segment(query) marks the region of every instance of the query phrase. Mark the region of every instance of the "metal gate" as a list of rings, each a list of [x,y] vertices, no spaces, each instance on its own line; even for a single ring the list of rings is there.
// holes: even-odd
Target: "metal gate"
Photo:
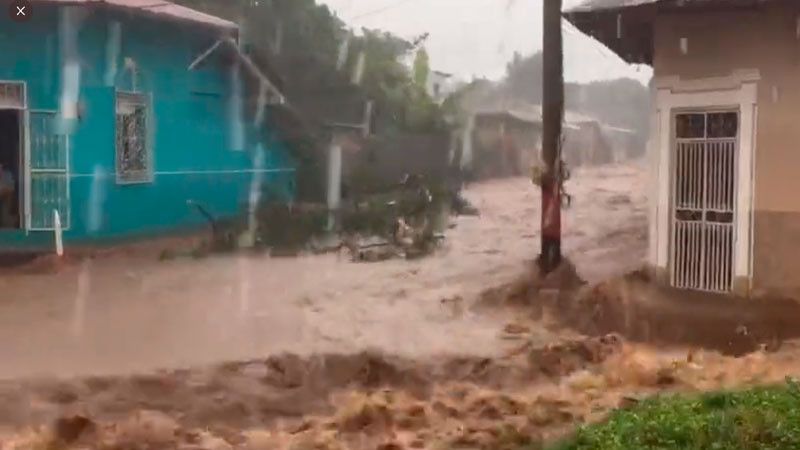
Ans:
[[[52,230],[55,226],[54,211],[58,211],[62,228],[67,229],[70,225],[68,160],[69,160],[68,136],[57,132],[55,123],[57,115],[54,111],[29,111],[28,156],[27,161],[29,186],[27,190],[29,202],[26,214],[28,230]]]
[[[737,140],[739,124],[739,114],[733,111],[679,113],[675,115],[675,158],[673,184],[672,246],[672,283],[674,287],[717,292],[728,292],[733,288],[734,226],[737,180]]]

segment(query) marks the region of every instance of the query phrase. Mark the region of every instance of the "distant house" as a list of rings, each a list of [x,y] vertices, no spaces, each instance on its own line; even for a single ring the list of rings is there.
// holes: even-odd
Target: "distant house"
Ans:
[[[478,178],[524,175],[530,172],[530,167],[538,161],[540,152],[541,130],[541,115],[531,109],[495,107],[476,110],[470,120],[472,128],[468,138],[473,171]]]
[[[13,188],[0,193],[0,251],[51,248],[58,215],[67,245],[92,244],[150,236],[203,225],[204,220],[191,205],[202,205],[213,215],[223,218],[245,213],[250,198],[277,192],[289,198],[294,190],[294,168],[286,148],[269,121],[267,106],[284,102],[275,80],[265,75],[238,46],[236,24],[165,1],[111,0],[34,1],[30,3],[34,16],[26,23],[14,23],[4,14],[0,19],[0,163]]]
[[[800,134],[796,119],[800,101],[800,67],[797,62],[800,45],[800,24],[797,1],[763,0],[591,0],[566,12],[564,16],[582,31],[600,40],[628,62],[652,64],[655,76],[650,149],[652,168],[650,237],[648,262],[658,279],[679,288],[758,296],[762,294],[796,295],[800,286],[800,252],[795,246],[800,240],[800,177],[800,154],[796,147]]]
[[[476,175],[482,178],[488,177],[521,175],[530,173],[531,166],[539,163],[541,152],[542,114],[540,106],[517,101],[513,102],[503,102],[491,107],[479,107],[472,113],[468,127],[471,131],[466,132],[465,147]],[[571,167],[605,164],[628,158],[634,132],[609,126],[592,117],[571,111],[566,111],[564,121],[562,152],[564,161]]]
[[[453,92],[455,82],[452,74],[434,70],[430,72],[430,73],[427,79],[427,84],[426,89],[429,96],[439,103],[443,102],[447,97],[447,96]]]

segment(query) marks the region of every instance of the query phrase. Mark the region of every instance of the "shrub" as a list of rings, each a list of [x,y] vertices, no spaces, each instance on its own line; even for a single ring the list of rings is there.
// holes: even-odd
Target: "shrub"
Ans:
[[[557,450],[697,449],[753,450],[758,449],[788,450],[800,448],[800,389],[795,382],[789,380],[786,384],[735,392],[718,392],[690,395],[669,395],[646,400],[634,409],[614,412],[606,423],[582,427],[571,439],[556,446]]]

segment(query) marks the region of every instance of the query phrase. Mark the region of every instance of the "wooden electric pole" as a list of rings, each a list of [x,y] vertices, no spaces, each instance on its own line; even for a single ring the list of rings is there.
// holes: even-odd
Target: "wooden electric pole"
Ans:
[[[541,181],[542,199],[541,210],[541,243],[540,268],[544,274],[552,271],[561,263],[561,202],[562,166],[560,153],[562,126],[564,109],[563,53],[561,19],[562,0],[543,0],[543,117],[542,154],[545,169]]]

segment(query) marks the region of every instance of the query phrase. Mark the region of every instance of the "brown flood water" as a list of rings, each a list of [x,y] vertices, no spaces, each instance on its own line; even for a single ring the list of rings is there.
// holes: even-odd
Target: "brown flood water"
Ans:
[[[0,378],[58,375],[121,374],[260,357],[284,351],[305,355],[328,352],[351,353],[369,349],[411,358],[445,354],[496,355],[509,345],[497,336],[508,317],[473,314],[469,307],[484,289],[511,281],[538,252],[539,193],[526,178],[490,181],[470,186],[466,194],[481,211],[480,217],[455,218],[456,227],[448,231],[445,247],[432,257],[416,261],[395,261],[358,265],[335,255],[277,259],[248,256],[218,257],[157,262],[155,255],[109,256],[71,265],[54,274],[30,275],[4,270],[0,278]],[[596,282],[640,266],[646,246],[646,216],[645,167],[637,163],[621,165],[578,170],[568,184],[568,192],[574,196],[573,207],[564,214],[564,248],[583,278]],[[544,343],[559,337],[544,329],[538,335]]]
[[[629,309],[628,299],[653,294],[632,290],[638,280],[620,276],[640,266],[645,251],[646,223],[643,166],[630,164],[580,170],[568,186],[575,203],[565,214],[565,249],[581,277],[596,286],[583,286],[570,305],[552,305],[537,312],[530,306],[550,300],[528,296],[520,308],[519,286],[530,290],[531,279],[523,274],[538,250],[538,192],[523,178],[473,184],[466,193],[481,211],[481,216],[458,218],[444,249],[426,260],[357,264],[333,255],[280,259],[239,256],[157,263],[154,256],[112,254],[47,275],[0,274],[0,361],[0,378],[15,379],[0,382],[0,447],[13,449],[46,448],[56,436],[66,440],[71,433],[87,448],[174,448],[200,450],[312,448],[322,449],[493,448],[556,439],[581,424],[603,419],[610,410],[631,405],[654,393],[732,388],[779,381],[800,369],[798,343],[788,340],[774,352],[756,351],[740,358],[695,348],[630,343],[629,339],[696,343],[691,332],[681,331],[679,314],[650,298]],[[742,314],[712,314],[687,321],[687,326],[715,317],[721,336],[738,336]],[[585,337],[556,324],[554,317],[569,321],[569,313],[592,322],[570,324],[596,337]],[[756,346],[764,335],[753,321],[744,335]],[[24,430],[27,425],[50,424],[58,416],[67,420],[51,428]],[[665,312],[674,320],[663,331],[656,328]],[[624,336],[602,334],[619,330]]]

